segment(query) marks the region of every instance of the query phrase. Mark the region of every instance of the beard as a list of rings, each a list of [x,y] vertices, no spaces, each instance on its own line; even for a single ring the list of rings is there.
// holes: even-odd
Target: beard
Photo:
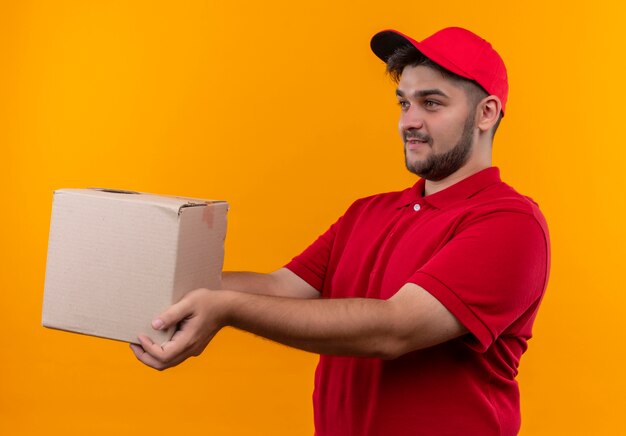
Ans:
[[[470,113],[465,122],[461,137],[455,146],[451,149],[443,153],[438,154],[434,153],[428,156],[425,160],[412,163],[409,162],[405,146],[405,163],[408,170],[422,178],[431,181],[439,181],[449,176],[461,168],[468,160],[472,147],[473,131],[475,114],[475,110]],[[409,130],[404,135],[405,144],[409,138],[415,137],[427,142],[431,148],[433,142],[430,136]]]

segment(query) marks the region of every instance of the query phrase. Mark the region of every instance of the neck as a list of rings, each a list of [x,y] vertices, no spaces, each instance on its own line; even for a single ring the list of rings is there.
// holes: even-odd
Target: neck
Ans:
[[[425,182],[424,195],[426,196],[434,194],[443,190],[483,170],[492,166],[491,159],[488,161],[484,161],[478,164],[474,164],[468,163],[458,170],[444,179],[437,181],[426,180]]]

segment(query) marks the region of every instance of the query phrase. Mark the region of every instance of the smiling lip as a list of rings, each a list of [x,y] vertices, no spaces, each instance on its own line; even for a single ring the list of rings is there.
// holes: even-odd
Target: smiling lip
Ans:
[[[413,138],[412,138],[405,140],[405,145],[407,150],[411,150],[412,151],[423,148],[424,146],[428,146],[428,142]]]

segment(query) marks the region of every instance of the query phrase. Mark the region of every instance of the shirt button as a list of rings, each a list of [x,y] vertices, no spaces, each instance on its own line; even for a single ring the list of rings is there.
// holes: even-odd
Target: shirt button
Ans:
[[[413,207],[414,211],[416,212],[420,210],[421,209],[421,205],[419,204],[415,204]]]

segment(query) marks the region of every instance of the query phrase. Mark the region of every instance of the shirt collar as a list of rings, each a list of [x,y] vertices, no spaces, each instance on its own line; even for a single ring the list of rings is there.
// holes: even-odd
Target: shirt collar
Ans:
[[[399,200],[398,208],[404,207],[417,202],[425,202],[439,209],[468,198],[489,186],[501,182],[499,168],[495,167],[491,167],[480,171],[443,190],[431,195],[424,196],[425,179],[421,179],[411,188],[404,191]]]

